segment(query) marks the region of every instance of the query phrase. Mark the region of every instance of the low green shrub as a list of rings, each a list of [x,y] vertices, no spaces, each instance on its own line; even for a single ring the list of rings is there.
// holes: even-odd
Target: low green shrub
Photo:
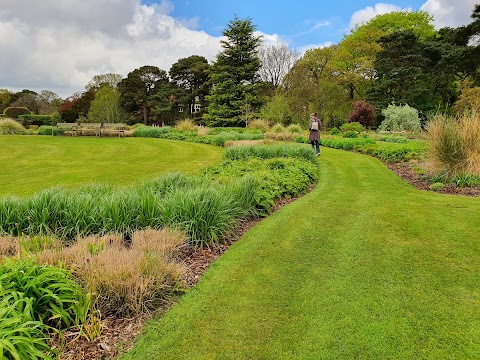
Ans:
[[[384,136],[379,138],[379,141],[389,142],[396,143],[407,143],[409,140],[405,138],[401,137],[392,137]]]
[[[318,167],[313,163],[302,158],[295,158],[275,157],[267,158],[245,157],[240,160],[230,160],[228,158],[220,164],[208,169],[207,173],[219,179],[232,177],[237,178],[254,177],[259,186],[258,190],[255,193],[255,201],[257,209],[262,213],[269,213],[278,199],[294,197],[305,191],[311,184],[317,180],[318,174]]]
[[[382,122],[378,129],[380,131],[393,131],[397,132],[400,131],[419,132],[421,129],[421,125],[417,110],[407,105],[395,106],[397,105],[388,105],[387,108],[382,110],[382,114],[385,118]]]
[[[260,140],[264,138],[264,135],[261,133],[239,133],[235,132],[225,131],[226,132],[221,132],[213,136],[207,136],[204,138],[208,139],[208,143],[218,146],[224,146],[225,142],[228,141],[251,140]]]
[[[169,126],[161,127],[143,126],[144,125],[134,128],[134,131],[133,136],[136,137],[158,138],[159,138],[163,137],[161,136],[172,131],[172,128]]]
[[[347,131],[343,133],[342,137],[347,138],[356,138],[358,137],[358,133],[355,131]]]
[[[286,127],[286,131],[293,134],[300,134],[304,132],[305,131],[302,127],[301,125],[297,124],[292,124]]]
[[[389,143],[381,142],[377,143],[374,138],[335,138],[331,139],[321,139],[321,144],[324,146],[338,149],[349,150],[353,150],[361,153],[379,158],[387,162],[403,162],[412,159],[417,159],[422,157],[426,150],[426,146],[425,142],[418,140],[413,140],[406,143]]]
[[[5,119],[1,119],[0,122],[0,135],[4,135],[25,134],[26,130],[21,124],[16,121],[12,119],[7,118]]]
[[[35,125],[39,126],[46,125],[52,125],[52,116],[50,115],[45,115],[27,114],[23,114],[18,116],[18,117],[21,121],[23,126],[27,127],[28,126]]]
[[[332,135],[337,135],[341,134],[341,132],[337,127],[333,127],[335,128],[330,129],[329,134]]]
[[[363,125],[358,122],[350,122],[343,124],[340,128],[342,132],[355,132],[359,133],[365,131],[365,129]]]
[[[306,144],[310,143],[309,139],[306,137],[302,136],[298,136],[295,138],[295,142],[298,143],[302,143]]]

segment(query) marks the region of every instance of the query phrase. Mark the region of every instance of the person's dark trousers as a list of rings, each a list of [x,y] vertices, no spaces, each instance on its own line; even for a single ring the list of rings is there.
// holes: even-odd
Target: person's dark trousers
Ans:
[[[320,153],[320,149],[319,142],[318,140],[313,140],[315,141],[311,141],[312,148],[315,148],[316,152],[316,154],[319,154]]]

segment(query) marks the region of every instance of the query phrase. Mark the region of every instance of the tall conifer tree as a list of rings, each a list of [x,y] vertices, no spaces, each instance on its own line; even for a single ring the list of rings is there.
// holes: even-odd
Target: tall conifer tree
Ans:
[[[261,66],[258,54],[258,48],[262,38],[254,35],[255,28],[250,18],[242,19],[235,17],[228,25],[223,34],[227,39],[221,42],[223,49],[217,56],[216,61],[212,67],[210,77],[213,87],[211,92],[207,99],[209,103],[204,119],[209,126],[239,126],[243,124],[247,112],[259,105],[257,94],[260,86],[258,72]]]

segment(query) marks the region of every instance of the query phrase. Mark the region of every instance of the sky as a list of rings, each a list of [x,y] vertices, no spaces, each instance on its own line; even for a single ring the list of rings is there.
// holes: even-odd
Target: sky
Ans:
[[[193,55],[205,56],[211,63],[222,49],[220,43],[222,32],[235,16],[242,19],[249,18],[256,27],[256,35],[261,35],[267,44],[284,43],[302,53],[308,49],[336,44],[356,25],[368,20],[379,14],[402,10],[425,10],[433,16],[436,29],[446,26],[455,27],[470,23],[474,5],[480,0],[387,0],[383,2],[366,0],[205,0],[0,0],[0,88],[16,91],[27,89],[36,91],[49,90],[64,98],[84,89],[85,85],[96,75],[113,72],[125,76],[135,69],[145,65],[157,66],[168,72],[172,64],[183,58]]]

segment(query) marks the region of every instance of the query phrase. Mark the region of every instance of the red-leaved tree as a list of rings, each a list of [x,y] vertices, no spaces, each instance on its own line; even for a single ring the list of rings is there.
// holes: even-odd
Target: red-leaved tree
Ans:
[[[353,103],[352,110],[348,116],[348,122],[358,122],[365,127],[371,126],[374,122],[376,110],[371,104],[365,101],[361,100]]]

